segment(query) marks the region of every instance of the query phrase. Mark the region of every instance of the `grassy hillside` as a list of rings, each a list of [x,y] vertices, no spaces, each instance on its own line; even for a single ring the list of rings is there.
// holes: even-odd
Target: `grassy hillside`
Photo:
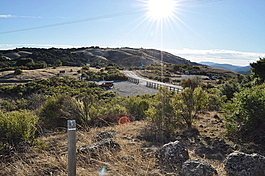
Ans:
[[[110,63],[120,65],[118,66],[125,67],[140,66],[154,64],[159,64],[161,59],[161,51],[153,49],[133,48],[109,48],[89,47],[84,48],[61,49],[55,48],[46,49],[36,48],[21,48],[10,50],[0,51],[1,63],[0,67],[12,67],[16,66],[16,62],[21,58],[31,58],[36,63],[43,61],[49,65],[53,65],[57,59],[61,60],[63,66],[80,66],[88,64],[99,64],[106,65]],[[196,64],[189,61],[185,59],[163,51],[163,57],[164,63],[179,64]]]

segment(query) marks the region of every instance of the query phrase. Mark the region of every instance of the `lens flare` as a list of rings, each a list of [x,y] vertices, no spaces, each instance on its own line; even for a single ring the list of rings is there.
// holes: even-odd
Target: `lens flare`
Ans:
[[[167,18],[172,16],[175,9],[176,4],[174,0],[148,0],[147,2],[148,12],[148,16],[156,20],[160,20],[164,18]]]

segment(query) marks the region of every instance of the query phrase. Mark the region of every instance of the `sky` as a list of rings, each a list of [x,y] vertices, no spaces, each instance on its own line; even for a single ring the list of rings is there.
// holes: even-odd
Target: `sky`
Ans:
[[[24,47],[33,47],[48,48],[52,47],[63,48],[98,46],[103,47],[115,47],[150,48],[166,51],[194,62],[208,61],[213,62],[245,66],[262,58],[265,57],[265,9],[265,0],[92,0],[0,0],[0,50],[10,49]],[[164,2],[155,7],[151,5],[156,1]]]

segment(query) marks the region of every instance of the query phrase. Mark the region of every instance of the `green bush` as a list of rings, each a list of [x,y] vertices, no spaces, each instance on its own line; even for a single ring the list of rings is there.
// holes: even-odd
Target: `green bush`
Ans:
[[[149,106],[150,106],[148,101],[147,100],[140,97],[129,97],[128,99],[127,97],[126,107],[129,111],[130,114],[134,116],[136,120],[138,120],[145,119],[146,115],[145,116],[145,111],[148,110]]]
[[[35,115],[30,111],[29,111],[23,110],[25,111],[19,111],[5,112],[7,113],[0,112],[0,129],[1,133],[0,135],[1,141],[6,141],[10,143],[17,143],[21,141],[30,141],[35,138],[34,137],[36,130],[36,125],[38,121],[38,117]]]
[[[207,109],[211,111],[218,111],[222,109],[223,104],[226,100],[226,96],[221,96],[219,92],[219,89],[215,88],[210,88],[212,89],[207,89],[208,95],[208,104]]]
[[[55,129],[59,127],[66,127],[67,120],[73,119],[78,121],[81,116],[81,114],[80,110],[77,105],[75,99],[67,95],[59,95],[57,96],[50,97],[40,109],[39,114],[41,122],[41,127],[49,129]]]
[[[200,87],[195,88],[194,90],[190,88],[186,87],[183,91],[179,93],[174,97],[174,101],[173,101],[176,113],[179,118],[186,124],[189,129],[190,127],[191,129],[194,118],[197,116],[200,111],[207,107],[208,103],[208,96],[206,91],[205,91]]]
[[[14,74],[19,75],[20,73],[21,75],[23,71],[20,69],[16,69],[14,72]]]
[[[239,92],[240,88],[240,84],[234,80],[229,80],[231,81],[227,81],[223,84],[222,84],[218,87],[220,91],[221,95],[225,95],[229,101],[232,97],[233,99],[234,93]]]
[[[155,98],[148,110],[145,111],[145,113],[147,117],[147,119],[151,120],[153,124],[157,127],[159,131],[164,131],[167,133],[174,133],[176,128],[177,122],[177,120],[175,112],[173,100],[173,96],[174,92],[169,91],[165,88],[161,88]]]
[[[247,88],[240,92],[236,93],[235,93],[234,97],[230,101],[225,104],[225,109],[227,113],[225,118],[226,122],[226,126],[228,134],[234,134],[238,133],[245,134],[255,129],[261,128],[265,128],[264,127],[260,127],[265,124],[265,84],[251,88]]]

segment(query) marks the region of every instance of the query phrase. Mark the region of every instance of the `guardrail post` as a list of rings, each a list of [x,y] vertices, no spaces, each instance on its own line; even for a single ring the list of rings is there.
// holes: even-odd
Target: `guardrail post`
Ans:
[[[69,120],[67,121],[68,131],[68,176],[76,176],[76,121],[74,120]]]

